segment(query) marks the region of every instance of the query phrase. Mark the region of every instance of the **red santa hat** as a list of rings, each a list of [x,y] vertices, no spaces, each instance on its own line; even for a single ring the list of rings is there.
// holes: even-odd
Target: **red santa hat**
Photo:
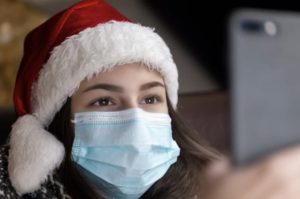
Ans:
[[[10,145],[8,169],[11,182],[19,195],[37,190],[47,178],[61,163],[64,157],[64,145],[50,133],[45,130],[57,112],[61,109],[68,97],[72,96],[79,86],[81,81],[95,74],[110,70],[117,65],[132,63],[142,63],[148,67],[159,71],[165,82],[167,93],[173,107],[176,108],[178,87],[178,72],[168,47],[159,35],[155,33],[153,29],[131,22],[117,11],[102,0],[84,0],[61,12],[51,18],[28,34],[25,40],[24,55],[18,72],[14,94],[15,109],[19,117],[13,126],[10,136]]]

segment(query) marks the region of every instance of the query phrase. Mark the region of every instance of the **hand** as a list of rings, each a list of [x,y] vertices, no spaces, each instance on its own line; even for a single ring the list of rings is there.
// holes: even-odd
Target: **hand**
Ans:
[[[297,146],[272,155],[251,165],[242,168],[234,169],[230,167],[227,159],[213,164],[209,167],[206,173],[206,179],[203,188],[203,192],[200,198],[211,199],[300,199],[300,146]]]

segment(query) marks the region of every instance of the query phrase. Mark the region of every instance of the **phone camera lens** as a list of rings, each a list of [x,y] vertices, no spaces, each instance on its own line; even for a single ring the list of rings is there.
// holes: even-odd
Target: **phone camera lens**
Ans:
[[[241,25],[242,30],[246,31],[244,32],[253,33],[260,33],[264,31],[264,24],[262,22],[254,20],[246,20],[242,22]]]

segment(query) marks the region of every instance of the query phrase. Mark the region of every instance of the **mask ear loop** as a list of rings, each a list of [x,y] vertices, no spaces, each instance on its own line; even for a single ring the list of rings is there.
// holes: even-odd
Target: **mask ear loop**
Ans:
[[[78,123],[78,119],[74,116],[72,116],[70,117],[74,119],[70,119],[70,121],[73,125],[74,124]]]

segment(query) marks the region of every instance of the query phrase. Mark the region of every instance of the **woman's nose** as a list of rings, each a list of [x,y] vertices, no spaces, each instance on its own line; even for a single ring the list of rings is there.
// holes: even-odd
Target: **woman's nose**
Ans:
[[[138,100],[137,99],[133,97],[129,97],[129,98],[124,99],[122,107],[123,110],[133,108],[138,108],[139,106]]]

